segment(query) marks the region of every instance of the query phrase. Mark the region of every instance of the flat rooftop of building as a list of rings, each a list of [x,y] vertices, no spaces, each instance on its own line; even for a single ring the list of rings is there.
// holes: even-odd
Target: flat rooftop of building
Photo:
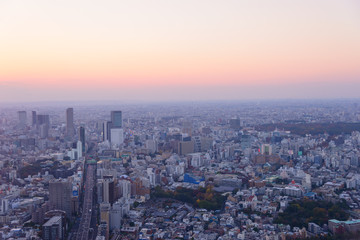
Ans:
[[[45,224],[42,225],[44,226],[51,226],[59,222],[60,220],[61,222],[61,216],[53,216],[52,218],[48,220]]]
[[[342,223],[347,224],[360,224],[360,219],[351,220],[347,221],[341,221],[334,219],[332,219],[328,221],[330,221],[338,224]]]

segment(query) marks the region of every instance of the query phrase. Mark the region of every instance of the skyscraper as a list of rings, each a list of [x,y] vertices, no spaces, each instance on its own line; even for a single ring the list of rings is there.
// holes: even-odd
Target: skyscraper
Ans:
[[[122,122],[122,111],[111,111],[111,122],[109,122],[107,130],[108,132],[108,136],[107,134],[108,140],[113,144],[120,145],[123,141]],[[113,134],[114,134],[114,136],[110,136]]]
[[[73,116],[73,108],[67,108],[66,113],[66,136],[69,137],[73,137],[75,133],[74,127]]]
[[[112,128],[122,128],[122,111],[111,111],[111,116]]]
[[[39,132],[41,138],[46,138],[48,137],[48,133],[50,125],[49,115],[37,115],[36,121],[36,125]]]
[[[72,186],[71,182],[70,182],[66,180],[54,180],[56,181],[51,181],[49,184],[49,196],[50,204],[55,207],[55,209],[66,211],[67,217],[70,217],[72,212],[71,211],[71,202]]]
[[[82,144],[81,141],[78,141],[76,145],[77,158],[78,160],[82,158],[83,154],[82,148]]]
[[[103,202],[110,203],[114,203],[115,199],[115,189],[114,180],[113,176],[109,175],[110,176],[104,176],[103,179]]]
[[[111,122],[107,121],[104,121],[103,124],[103,141],[109,140],[110,142],[110,136],[111,132],[110,134],[111,126]]]
[[[37,121],[36,119],[37,126],[39,126],[43,124],[45,124],[50,125],[49,116],[50,115],[39,114],[41,115],[37,115]]]
[[[82,145],[82,152],[84,155],[85,151],[85,140],[86,142],[85,135],[85,128],[82,126],[80,126],[79,131],[79,139]]]
[[[110,134],[110,138],[111,136],[110,141],[111,143],[116,145],[118,146],[124,142],[123,131],[123,129],[121,128],[112,128]]]
[[[36,111],[32,111],[32,125],[33,127],[36,126],[37,122],[36,119],[37,121],[37,115]]]
[[[57,239],[61,240],[64,239],[64,227],[62,223],[62,216],[54,216],[46,222],[42,227],[42,239],[47,240]]]
[[[26,111],[18,111],[19,126],[21,127],[25,127],[26,126],[27,118]]]

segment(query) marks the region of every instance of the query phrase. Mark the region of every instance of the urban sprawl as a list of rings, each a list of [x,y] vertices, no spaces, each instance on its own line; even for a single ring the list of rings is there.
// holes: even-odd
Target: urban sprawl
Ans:
[[[356,100],[291,100],[285,101],[201,102],[150,104],[108,104],[52,103],[0,105],[0,239],[59,240],[68,239],[95,240],[122,239],[197,239],[201,240],[230,239],[255,239],[274,240],[297,239],[360,239],[360,102]]]

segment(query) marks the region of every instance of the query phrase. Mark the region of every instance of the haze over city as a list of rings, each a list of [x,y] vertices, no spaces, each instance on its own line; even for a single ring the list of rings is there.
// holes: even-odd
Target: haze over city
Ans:
[[[0,0],[0,240],[173,240],[360,240],[360,0],[96,0]]]
[[[264,1],[218,1],[210,0],[188,1],[83,1],[58,0],[48,1],[2,0],[0,4],[0,100],[4,102],[88,100],[159,101],[271,99],[359,98],[360,84],[360,2],[355,0],[288,1],[284,0]]]

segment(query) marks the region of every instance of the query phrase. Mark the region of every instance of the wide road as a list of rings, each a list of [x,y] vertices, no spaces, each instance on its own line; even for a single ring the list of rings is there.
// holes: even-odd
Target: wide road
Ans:
[[[95,166],[90,164],[87,168],[86,178],[84,188],[84,194],[83,203],[82,214],[81,218],[80,223],[76,237],[77,240],[88,240],[89,238],[90,224],[92,216],[93,206],[94,186],[95,180],[94,182],[95,172]]]

